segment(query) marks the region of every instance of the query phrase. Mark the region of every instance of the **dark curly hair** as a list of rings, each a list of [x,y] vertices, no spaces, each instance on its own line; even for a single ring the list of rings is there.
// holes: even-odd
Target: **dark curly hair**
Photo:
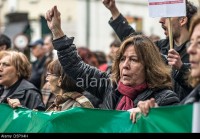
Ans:
[[[191,18],[196,14],[198,10],[196,6],[193,6],[195,5],[187,0],[186,1],[186,15],[188,19],[187,26],[188,31],[190,26],[191,20]]]
[[[0,47],[2,45],[6,45],[6,49],[7,49],[11,48],[11,40],[8,36],[4,34],[0,34]]]
[[[147,36],[143,35],[133,35],[123,41],[115,58],[112,68],[112,72],[111,77],[113,81],[114,82],[118,82],[120,79],[120,69],[119,67],[121,60],[122,57],[128,47],[134,47],[136,54],[138,58],[138,62],[139,62],[144,65],[145,69],[144,68],[145,74],[145,79],[148,85],[148,87],[154,90],[155,89],[167,88],[171,89],[172,87],[171,78],[170,74],[171,70],[163,61],[158,49],[155,45]]]

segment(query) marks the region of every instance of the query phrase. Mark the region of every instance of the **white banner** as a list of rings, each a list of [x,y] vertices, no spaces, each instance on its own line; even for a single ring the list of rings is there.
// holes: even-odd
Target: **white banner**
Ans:
[[[194,103],[193,110],[193,115],[192,128],[192,132],[195,133],[200,133],[200,103]]]
[[[149,16],[152,17],[175,17],[186,16],[186,1],[184,0],[147,0],[149,1],[148,6],[149,4]]]

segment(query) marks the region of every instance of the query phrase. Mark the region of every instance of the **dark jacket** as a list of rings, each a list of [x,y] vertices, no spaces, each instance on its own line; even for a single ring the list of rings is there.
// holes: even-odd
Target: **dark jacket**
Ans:
[[[45,67],[45,62],[47,57],[45,56],[44,55],[42,59],[38,59],[32,63],[32,69],[31,76],[29,80],[29,81],[35,85],[38,89],[41,89],[42,88],[41,83],[42,79],[42,75],[44,71]]]
[[[117,85],[111,81],[108,74],[104,72],[102,72],[96,68],[84,63],[78,55],[77,50],[73,43],[74,38],[68,38],[65,36],[63,37],[53,41],[54,48],[59,51],[58,52],[58,57],[61,64],[67,74],[75,80],[76,80],[77,84],[78,85],[79,85],[92,94],[102,100],[102,108],[105,109],[115,109],[117,105],[122,97],[122,95],[118,92],[117,87]],[[138,102],[141,100],[145,100],[149,99],[153,97],[157,100],[156,101],[160,106],[165,105],[169,105],[180,102],[177,96],[173,91],[166,89],[165,89],[154,91],[150,89],[146,89],[145,91],[140,94],[133,100],[134,102],[134,106],[136,107]]]
[[[184,63],[180,70],[176,70],[174,69],[172,70],[173,84],[173,89],[178,95],[180,99],[181,100],[185,98],[192,90],[193,88],[189,85],[187,83],[187,76],[185,76],[188,72],[190,68],[189,60],[189,56],[186,51],[186,44],[189,41],[187,41],[180,46],[176,46],[174,43],[174,48],[179,54],[183,63]],[[114,20],[110,19],[109,23],[115,32],[118,36],[121,41],[122,41],[126,38],[132,34],[134,35],[135,34],[136,36],[137,33],[128,23],[126,19],[120,14],[118,18]],[[163,39],[156,42],[155,43],[162,55],[162,56],[167,57],[168,52],[170,48],[170,46],[169,39]],[[166,63],[166,60],[165,61]]]
[[[22,106],[30,109],[44,110],[45,110],[45,106],[42,100],[42,96],[39,90],[31,83],[24,79],[23,79],[12,93],[13,94],[8,94],[2,102],[3,103],[7,103],[6,97],[7,98],[16,99],[20,99],[19,100]]]
[[[191,104],[195,102],[200,102],[200,83],[198,86],[194,88],[192,92],[183,100],[179,103],[181,104]]]

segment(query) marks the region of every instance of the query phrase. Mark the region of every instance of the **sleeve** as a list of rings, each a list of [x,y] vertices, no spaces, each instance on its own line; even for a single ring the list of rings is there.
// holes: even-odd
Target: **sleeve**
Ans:
[[[134,34],[136,35],[137,34],[133,28],[129,25],[128,21],[124,18],[122,14],[120,14],[117,19],[113,20],[112,21],[112,17],[109,21],[110,26],[113,28],[113,29],[121,41],[122,41],[130,35],[133,34],[134,36]]]
[[[187,91],[185,92],[191,92],[193,90],[192,86],[189,85],[188,80],[188,74],[190,70],[190,63],[183,63],[182,68],[181,66],[180,70],[175,70],[174,74],[173,75],[174,80],[185,90]]]
[[[22,105],[30,109],[36,109],[40,111],[44,111],[45,110],[45,106],[43,102],[41,93],[34,89],[28,89],[30,90],[25,90],[25,96],[23,99],[22,97],[20,101]]]
[[[105,96],[105,93],[108,87],[111,87],[111,80],[109,79],[109,75],[106,73],[102,72],[96,68],[85,63],[82,60],[78,54],[75,45],[72,44],[74,38],[69,38],[66,36],[63,37],[53,41],[53,45],[56,50],[58,50],[57,55],[58,53],[58,58],[64,70],[71,78],[75,80],[77,85],[85,90],[89,92],[95,96],[101,99]]]
[[[160,106],[175,105],[179,104],[180,100],[178,97],[178,95],[174,92],[170,90],[164,90],[160,92],[155,95],[155,99],[158,105]]]

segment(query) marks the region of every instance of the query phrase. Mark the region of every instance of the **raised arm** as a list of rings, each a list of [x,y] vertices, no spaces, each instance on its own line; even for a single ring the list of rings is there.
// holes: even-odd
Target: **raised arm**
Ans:
[[[52,33],[53,37],[54,40],[62,37],[65,35],[61,28],[61,13],[58,11],[57,6],[54,6],[53,8],[47,11],[45,17],[47,21],[48,26]]]
[[[119,13],[117,6],[116,8],[115,0],[102,0],[102,2],[107,9],[110,10],[110,11],[112,15],[112,19],[114,20],[120,15],[120,11]]]
[[[60,15],[61,15],[56,6],[55,5],[52,9],[48,10],[45,17],[47,21],[49,28],[51,31],[53,35],[53,42],[52,42],[55,49],[57,50],[58,58],[64,70],[71,78],[75,80],[77,85],[81,87],[97,97],[101,99],[106,95],[106,91],[109,86],[111,86],[111,82],[109,78],[109,75],[100,71],[96,68],[87,64],[84,63],[78,54],[75,46],[73,43],[74,38],[72,37],[70,38],[66,36],[63,32],[61,28],[61,19]]]
[[[111,26],[121,41],[122,41],[128,36],[131,34],[135,33],[136,34],[135,30],[131,27],[127,21],[119,11],[116,5],[115,0],[102,0],[102,2],[105,6],[111,13],[112,14],[112,18],[109,21],[110,26]]]

